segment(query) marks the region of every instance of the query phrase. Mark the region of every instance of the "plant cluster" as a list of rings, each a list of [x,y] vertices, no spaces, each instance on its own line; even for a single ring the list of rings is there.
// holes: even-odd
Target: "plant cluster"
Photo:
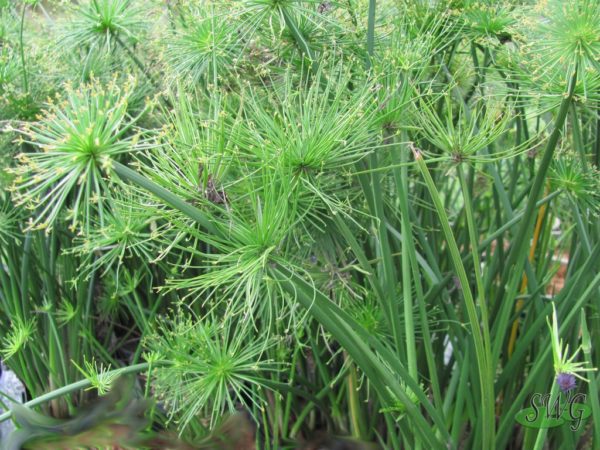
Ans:
[[[53,445],[95,445],[89,440],[140,448],[151,442],[174,448],[218,448],[224,437],[236,448],[357,448],[414,449],[596,448],[600,445],[599,362],[600,327],[600,221],[600,4],[595,0],[495,1],[287,0],[86,0],[79,2],[0,1],[0,357],[22,380],[38,413],[16,407],[14,448],[49,448]],[[514,418],[533,393],[558,391],[587,393],[592,415],[578,430],[524,428]],[[124,374],[134,374],[129,407],[110,391]],[[96,404],[79,419],[69,418],[87,404]]]

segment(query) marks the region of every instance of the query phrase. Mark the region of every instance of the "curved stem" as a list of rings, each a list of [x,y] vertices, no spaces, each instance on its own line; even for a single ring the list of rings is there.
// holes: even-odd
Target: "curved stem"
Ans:
[[[32,408],[55,399],[74,392],[91,387],[93,383],[88,379],[84,379],[52,391],[23,404],[26,408]],[[115,374],[123,375],[132,373],[136,373],[144,371],[150,367],[150,363],[140,363],[106,372],[105,375],[110,375]],[[0,422],[10,419],[12,416],[12,412],[10,410],[0,416]]]

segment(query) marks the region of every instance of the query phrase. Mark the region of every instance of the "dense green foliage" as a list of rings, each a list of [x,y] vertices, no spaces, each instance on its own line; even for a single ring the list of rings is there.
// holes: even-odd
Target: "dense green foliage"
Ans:
[[[79,422],[66,418],[110,391],[121,374],[134,374],[135,403],[124,408],[137,418],[131,432],[145,438],[165,429],[181,437],[162,447],[226,448],[210,441],[216,430],[230,430],[233,411],[245,410],[255,432],[249,433],[256,449],[318,448],[314,436],[349,436],[358,448],[419,449],[600,448],[599,374],[594,368],[600,356],[600,294],[600,4],[596,0],[548,1],[256,0],[81,0],[0,2],[0,356],[24,383],[41,418],[21,407],[11,415],[26,432],[16,433],[12,448],[54,448],[77,445],[126,445],[113,408],[119,397],[108,397]],[[583,393],[592,415],[578,427],[526,428],[514,419],[536,392],[562,396]],[[108,413],[100,428],[88,417]]]

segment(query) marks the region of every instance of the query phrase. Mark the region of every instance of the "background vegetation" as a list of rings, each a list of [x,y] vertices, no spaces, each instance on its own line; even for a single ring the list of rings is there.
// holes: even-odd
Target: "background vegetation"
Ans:
[[[15,406],[1,420],[14,419],[21,429],[4,441],[7,448],[145,447],[160,448],[366,448],[411,449],[600,448],[599,378],[593,368],[600,359],[599,271],[600,55],[600,4],[595,0],[497,1],[307,0],[83,0],[79,2],[3,1],[0,7],[0,352],[3,362],[25,383],[32,410]],[[535,392],[561,394],[584,392],[593,415],[578,428],[525,429],[514,418]],[[130,385],[115,382],[128,373]]]

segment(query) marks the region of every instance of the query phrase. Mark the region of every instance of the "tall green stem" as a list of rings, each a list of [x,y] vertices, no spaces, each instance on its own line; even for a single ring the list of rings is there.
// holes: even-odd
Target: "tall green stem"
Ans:
[[[596,393],[600,392],[599,389],[597,379],[595,374],[591,373],[589,377],[589,384],[590,400],[592,411],[592,417],[594,417],[592,426],[594,431],[592,448],[600,448],[600,398]],[[580,318],[582,337],[582,349],[589,368],[593,368],[592,340],[586,321],[585,312],[583,308],[581,310]]]
[[[445,210],[442,200],[420,151],[413,147],[416,162],[421,171],[440,220],[444,236],[447,242],[454,268],[458,276],[463,297],[474,342],[477,362],[481,395],[482,421],[482,449],[494,449],[495,419],[494,409],[495,401],[493,392],[494,380],[488,365],[489,355],[486,351],[486,345],[484,341],[484,335],[489,336],[489,331],[482,332],[482,327],[486,328],[489,324],[483,323],[480,327],[480,322],[468,279],[455,238],[450,227],[450,223]]]
[[[555,122],[553,131],[548,141],[531,189],[521,224],[515,236],[515,240],[511,248],[503,274],[502,279],[506,280],[509,274],[513,273],[511,269],[519,256],[524,254],[527,259],[526,246],[529,241],[536,215],[534,214],[536,207],[536,203],[542,192],[544,184],[546,180],[546,175],[550,165],[570,107],[576,83],[576,71],[570,81],[568,91],[566,97],[562,100],[558,115]],[[499,295],[503,294],[502,286],[499,291]]]
[[[488,311],[485,296],[485,292],[479,255],[479,245],[478,238],[479,234],[475,224],[473,210],[471,201],[471,197],[462,165],[458,165],[457,170],[462,191],[467,222],[473,262],[473,269],[475,276],[478,301],[477,301],[481,314],[481,320],[484,325],[482,328],[483,334],[484,344],[486,348],[486,353],[490,355],[491,349],[489,330]]]
[[[544,427],[542,422],[542,427],[539,429],[533,450],[542,450],[545,442],[548,431],[548,426]],[[548,405],[554,405],[556,400],[557,400],[557,396],[561,396],[560,395],[557,382],[553,382],[552,384],[549,402]]]
[[[552,134],[549,139],[531,189],[521,224],[516,234],[503,271],[501,280],[496,297],[496,303],[501,305],[497,321],[494,326],[499,330],[506,330],[514,302],[519,284],[522,278],[523,269],[528,258],[528,247],[536,216],[535,212],[537,201],[541,194],[546,180],[546,175],[551,162],[568,113],[574,92],[576,81],[576,71],[570,81],[567,94],[561,104]],[[492,365],[499,359],[504,340],[498,337],[494,343]],[[512,301],[501,301],[506,298]]]
[[[23,86],[26,93],[30,92],[29,91],[28,76],[25,58],[24,47],[24,40],[23,36],[24,32],[24,27],[25,17],[27,4],[25,1],[23,4],[21,18],[19,37],[20,41],[20,56],[22,65],[23,77]]]
[[[366,65],[368,70],[371,67],[373,54],[374,54],[374,46],[375,26],[376,0],[369,0],[368,16],[367,37],[367,56]]]

